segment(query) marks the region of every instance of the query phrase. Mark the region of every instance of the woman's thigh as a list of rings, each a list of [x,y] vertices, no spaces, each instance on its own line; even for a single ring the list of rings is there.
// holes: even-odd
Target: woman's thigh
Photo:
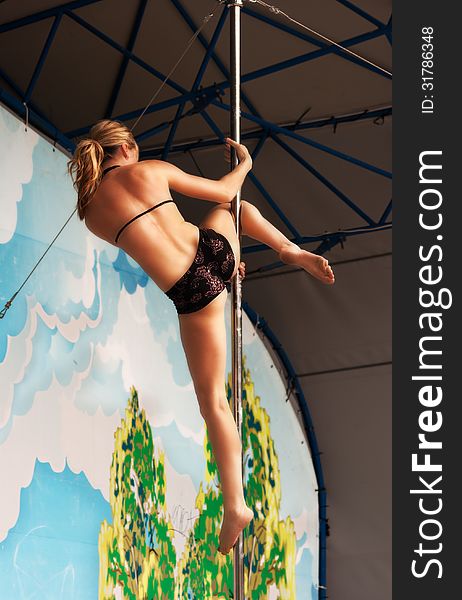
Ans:
[[[231,209],[231,203],[220,203],[211,208],[202,220],[199,226],[203,228],[211,228],[225,236],[229,241],[234,253],[236,263],[233,277],[237,271],[240,260],[240,248],[239,241],[237,237],[234,222],[234,218]]]
[[[210,303],[200,310],[193,313],[179,315],[180,334],[187,361],[202,415],[205,417],[208,411],[216,409],[219,404],[226,401],[225,395],[226,343],[226,331],[224,313],[224,307],[226,302],[227,294],[225,289]]]

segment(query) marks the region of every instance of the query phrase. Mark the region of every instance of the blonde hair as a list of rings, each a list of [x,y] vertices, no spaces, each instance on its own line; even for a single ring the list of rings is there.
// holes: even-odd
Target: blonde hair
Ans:
[[[102,163],[107,159],[113,157],[118,148],[125,142],[132,148],[137,147],[133,134],[125,125],[117,121],[104,119],[99,121],[91,128],[88,137],[79,141],[74,152],[73,158],[68,161],[68,170],[78,195],[77,210],[80,220],[84,220],[85,209],[96,191],[101,181],[102,173]]]

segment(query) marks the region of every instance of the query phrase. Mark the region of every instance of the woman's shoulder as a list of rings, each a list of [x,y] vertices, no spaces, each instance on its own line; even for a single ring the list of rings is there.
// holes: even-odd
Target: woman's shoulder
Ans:
[[[168,169],[168,163],[165,161],[157,159],[147,159],[127,166],[127,175],[132,175],[135,177],[140,177],[149,180],[163,175],[167,175]]]

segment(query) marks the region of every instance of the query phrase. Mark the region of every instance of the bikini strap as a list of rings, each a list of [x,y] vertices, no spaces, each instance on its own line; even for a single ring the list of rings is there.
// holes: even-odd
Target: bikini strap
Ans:
[[[174,200],[170,199],[163,201],[144,211],[135,216],[122,226],[118,232],[115,239],[115,243],[117,243],[119,238],[121,234],[125,229],[128,226],[134,221],[147,213],[164,204],[170,202],[174,202]]]
[[[120,167],[120,165],[113,165],[103,170],[102,174],[102,178],[103,177],[110,171],[116,168]]]

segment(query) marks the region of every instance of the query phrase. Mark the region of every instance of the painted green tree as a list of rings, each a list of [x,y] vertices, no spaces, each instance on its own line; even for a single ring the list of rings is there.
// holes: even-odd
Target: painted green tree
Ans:
[[[267,412],[261,405],[259,396],[255,396],[254,385],[251,379],[250,370],[243,367],[243,388],[244,392],[243,405],[242,443],[245,462],[245,494],[247,504],[253,508],[255,516],[247,528],[244,544],[245,564],[245,593],[252,600],[267,598],[270,586],[274,584],[279,592],[279,597],[285,600],[296,598],[295,570],[296,554],[296,538],[294,524],[290,517],[280,521],[279,516],[281,497],[280,474],[278,460],[270,430],[270,418]]]
[[[100,567],[99,600],[118,598],[126,600],[196,600],[227,599],[233,597],[233,551],[225,556],[218,552],[219,536],[223,514],[219,475],[207,432],[204,441],[206,463],[205,480],[200,485],[195,504],[198,514],[190,530],[182,555],[178,559],[172,542],[173,529],[165,501],[166,487],[163,452],[155,460],[151,428],[139,405],[136,390],[132,387],[124,419],[115,434],[115,447],[111,468],[110,502],[113,514],[113,526],[103,521],[99,538]],[[271,436],[269,415],[261,405],[259,396],[255,396],[253,383],[243,358],[243,408],[242,443],[245,461],[244,485],[247,504],[253,508],[255,517],[245,531],[244,583],[246,597],[252,600],[268,599],[271,586],[275,586],[283,600],[296,599],[295,578],[296,540],[293,521],[289,518],[279,520],[281,493],[278,459]],[[225,387],[227,395],[231,399],[231,373]]]
[[[172,542],[173,530],[167,511],[165,496],[166,487],[164,465],[164,454],[160,452],[159,459],[155,459],[151,428],[144,411],[140,410],[136,389],[132,387],[124,418],[115,433],[115,443],[110,476],[110,500],[113,516],[113,525],[103,521],[99,537],[100,572],[99,577],[99,599],[106,600],[121,596],[125,600],[141,600],[148,599],[170,600],[174,598],[174,569],[177,556]]]

